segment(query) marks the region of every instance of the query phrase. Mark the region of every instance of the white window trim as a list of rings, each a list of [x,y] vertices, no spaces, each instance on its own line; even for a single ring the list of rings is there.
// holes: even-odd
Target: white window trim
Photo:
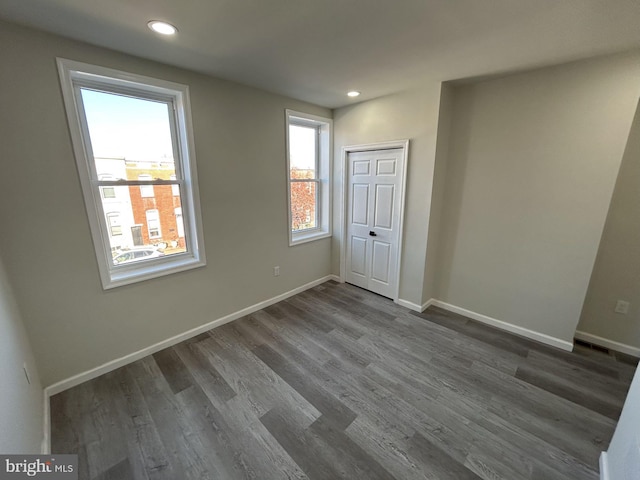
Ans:
[[[292,246],[332,236],[331,227],[331,186],[333,131],[333,123],[332,119],[287,109],[285,113],[286,121],[285,125],[286,139],[286,166],[287,184],[288,228],[289,246]],[[316,212],[317,218],[317,227],[296,232],[292,231],[290,163],[289,124],[312,126],[318,128],[319,135],[318,142],[318,168],[317,172],[318,184]]]
[[[196,166],[195,153],[188,86],[180,84],[61,58],[57,58],[57,62],[64,102],[75,156],[103,288],[108,289],[199,267],[206,265]],[[179,157],[176,162],[182,170],[181,204],[187,237],[187,252],[156,258],[143,262],[120,265],[113,265],[108,230],[102,205],[100,190],[96,183],[91,147],[84,139],[90,137],[82,121],[74,89],[75,81],[97,81],[102,84],[142,92],[172,98],[175,112],[176,136]]]

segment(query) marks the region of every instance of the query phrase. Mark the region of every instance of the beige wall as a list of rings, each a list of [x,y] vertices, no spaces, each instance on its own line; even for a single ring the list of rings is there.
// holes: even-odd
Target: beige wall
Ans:
[[[437,276],[437,298],[460,307],[566,341],[571,341],[579,318],[614,186],[640,90],[640,55],[629,54],[559,66],[458,87],[455,92],[452,127],[447,165],[440,258]]]
[[[626,147],[610,207],[597,258],[589,286],[578,329],[581,332],[632,347],[640,354],[640,113],[640,107],[636,114]],[[631,302],[629,313],[625,315],[613,313],[618,298]],[[598,343],[596,338],[593,343]]]
[[[445,209],[446,177],[447,166],[451,141],[451,128],[455,90],[453,86],[448,83],[443,83],[441,89],[441,95],[438,119],[438,126],[431,203],[431,210],[429,222],[426,260],[424,268],[423,303],[435,297],[439,273],[438,269],[441,250],[443,220],[443,213]]]
[[[0,383],[1,387],[0,402],[0,451],[4,454],[41,453],[41,444],[43,437],[43,393],[30,344],[1,259],[0,260]],[[31,379],[31,385],[27,381],[23,369],[25,363]]]
[[[0,106],[0,141],[2,168],[0,179],[0,248],[32,341],[44,384],[48,385],[330,274],[331,239],[326,239],[288,248],[287,231],[285,157],[285,108],[331,117],[329,110],[231,83],[1,22],[0,27]],[[102,291],[61,97],[55,61],[57,56],[186,84],[190,87],[205,242],[208,263],[207,267],[106,291]],[[274,265],[281,267],[281,277],[271,276]]]
[[[340,270],[340,248],[339,239],[342,232],[342,217],[340,209],[343,187],[341,181],[343,169],[342,147],[403,139],[410,139],[408,164],[403,247],[400,271],[400,298],[418,305],[423,303],[424,270],[431,199],[431,190],[435,160],[436,139],[440,96],[440,83],[421,88],[334,110],[334,142],[335,146],[334,167],[335,188],[334,193],[334,241],[332,271],[337,275]]]

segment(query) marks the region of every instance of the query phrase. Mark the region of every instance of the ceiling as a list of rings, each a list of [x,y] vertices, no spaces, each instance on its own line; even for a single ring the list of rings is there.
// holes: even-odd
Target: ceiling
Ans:
[[[142,57],[220,77],[332,108],[400,91],[423,82],[449,80],[497,74],[554,64],[604,54],[640,48],[640,0],[179,0],[0,0],[0,18]],[[161,37],[146,28],[150,19],[167,20],[178,27],[179,34],[173,38]],[[344,94],[351,89],[361,90],[362,95],[353,101]]]

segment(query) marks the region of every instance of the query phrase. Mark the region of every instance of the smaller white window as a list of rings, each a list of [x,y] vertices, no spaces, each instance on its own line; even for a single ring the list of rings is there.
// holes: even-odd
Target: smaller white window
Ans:
[[[151,184],[147,185],[140,185],[140,193],[143,198],[149,198],[154,197],[154,186]],[[138,180],[143,181],[152,181],[152,176],[148,174],[138,174]]]
[[[148,232],[150,239],[157,239],[162,237],[161,231],[159,211],[156,209],[146,210],[146,216]]]
[[[289,225],[289,245],[294,245],[331,236],[330,185],[332,133],[332,120],[318,116],[287,110],[286,115],[287,128],[286,133]]]
[[[100,187],[101,192],[102,194],[102,198],[107,199],[115,199],[116,197],[115,187]],[[114,180],[114,177],[112,175],[104,174],[103,175],[99,175],[99,180],[104,181]]]
[[[107,213],[107,223],[109,230],[111,236],[118,236],[122,235],[122,226],[120,217],[120,213],[116,212]]]

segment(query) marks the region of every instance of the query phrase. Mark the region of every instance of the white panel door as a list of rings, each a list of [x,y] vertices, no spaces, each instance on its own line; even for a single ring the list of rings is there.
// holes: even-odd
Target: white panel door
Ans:
[[[400,204],[404,166],[403,149],[356,152],[349,153],[347,159],[347,207],[346,281],[384,296],[392,298],[396,295],[397,283],[398,256],[400,237]]]

